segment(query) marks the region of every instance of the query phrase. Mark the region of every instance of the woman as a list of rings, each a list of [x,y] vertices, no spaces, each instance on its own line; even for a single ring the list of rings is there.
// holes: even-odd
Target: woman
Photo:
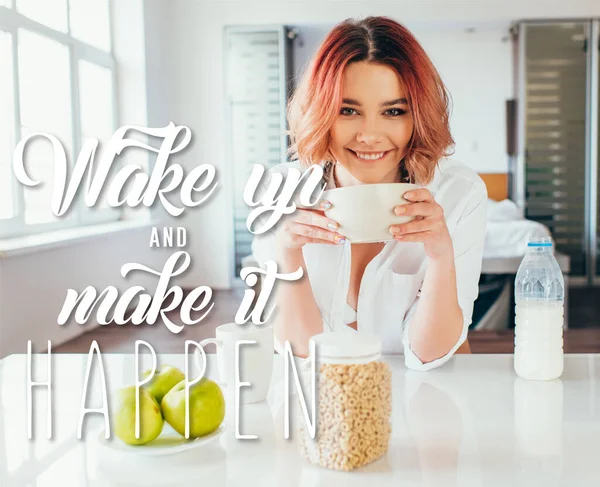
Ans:
[[[449,129],[448,95],[436,69],[413,35],[405,27],[386,17],[370,17],[361,21],[347,20],[337,25],[324,40],[288,106],[292,160],[272,170],[285,173],[290,166],[299,167],[322,164],[328,188],[365,184],[410,181],[421,187],[404,196],[411,203],[396,208],[395,213],[417,217],[411,222],[390,227],[391,240],[385,243],[353,244],[336,232],[337,223],[324,216],[328,201],[313,210],[298,209],[279,223],[271,234],[254,237],[253,254],[261,266],[266,260],[277,259],[280,272],[293,272],[302,266],[305,275],[298,281],[278,284],[274,325],[278,349],[288,339],[296,356],[307,357],[310,336],[326,331],[356,329],[380,335],[385,353],[404,353],[407,367],[426,371],[447,361],[465,340],[477,294],[485,232],[487,191],[479,176],[463,164],[447,158],[453,142]],[[341,298],[344,312],[336,311]]]

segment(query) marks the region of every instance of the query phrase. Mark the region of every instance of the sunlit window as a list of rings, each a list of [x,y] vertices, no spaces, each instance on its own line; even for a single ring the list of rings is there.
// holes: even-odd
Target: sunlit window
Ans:
[[[92,213],[82,202],[82,198],[76,198],[68,213],[60,218],[52,214],[51,205],[54,182],[54,155],[51,143],[41,137],[29,143],[25,152],[26,171],[30,177],[41,183],[34,187],[27,187],[17,182],[12,170],[12,155],[17,142],[30,134],[38,132],[50,133],[58,138],[65,149],[69,163],[73,165],[84,142],[92,137],[100,141],[99,157],[103,147],[116,128],[115,63],[111,49],[110,0],[0,0],[0,12],[7,21],[0,24],[0,194],[0,238],[13,237],[80,225],[103,222],[120,218],[120,212],[99,203]]]
[[[82,143],[91,138],[95,138],[101,141],[95,157],[99,158],[104,153],[105,141],[109,140],[112,134],[114,123],[112,70],[84,61],[80,61],[79,67],[81,118],[81,137]],[[95,208],[109,208],[104,198],[101,198]]]
[[[13,74],[12,41],[10,34],[0,31],[0,66],[2,66],[2,74],[0,77],[0,104],[4,109],[0,111],[0,220],[14,217],[14,194],[12,189],[11,178],[10,154],[12,153],[15,136],[14,131],[14,97]]]
[[[62,32],[67,32],[68,28],[67,0],[16,0],[17,11],[35,21]]]
[[[110,33],[109,4],[108,0],[69,0],[70,29],[71,35],[80,40],[105,51],[110,51]]]
[[[34,132],[44,132],[53,134],[61,141],[68,153],[72,153],[72,136],[71,93],[68,48],[45,37],[20,29],[18,33],[19,43],[19,81],[21,132],[22,137]],[[55,220],[50,208],[53,174],[53,159],[52,148],[49,142],[38,138],[29,147],[27,158],[29,175],[34,179],[44,182],[40,187],[24,188],[25,220],[27,224],[51,222]]]

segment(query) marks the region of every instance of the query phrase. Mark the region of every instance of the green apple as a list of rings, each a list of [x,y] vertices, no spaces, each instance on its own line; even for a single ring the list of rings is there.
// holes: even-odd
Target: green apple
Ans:
[[[140,437],[137,439],[135,434],[136,402],[135,396],[136,390],[136,386],[129,386],[118,391],[113,398],[113,407],[114,413],[113,417],[115,434],[125,443],[131,445],[142,445],[148,443],[158,437],[162,431],[164,423],[159,404],[149,392],[142,388],[139,389],[140,429]]]
[[[156,400],[160,404],[163,398],[169,391],[173,387],[180,382],[185,379],[184,373],[179,369],[173,366],[167,364],[163,364],[158,369],[149,383],[144,385],[145,388]],[[143,373],[143,379],[149,376],[152,370],[148,370]]]
[[[191,439],[209,434],[219,427],[225,416],[225,400],[219,385],[205,377],[189,388],[189,435]],[[166,394],[161,403],[161,409],[165,420],[181,435],[185,436],[185,380],[174,387]]]

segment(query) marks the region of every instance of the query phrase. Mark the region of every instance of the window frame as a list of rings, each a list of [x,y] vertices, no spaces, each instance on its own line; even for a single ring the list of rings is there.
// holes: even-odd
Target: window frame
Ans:
[[[14,101],[13,108],[13,150],[21,139],[21,120],[18,53],[19,45],[19,30],[24,29],[66,46],[69,53],[69,72],[71,96],[71,111],[73,152],[68,160],[69,168],[73,167],[83,143],[82,139],[79,62],[86,61],[110,70],[112,83],[113,133],[118,126],[119,118],[117,71],[117,65],[114,54],[114,38],[113,7],[112,0],[108,0],[110,49],[105,51],[71,36],[70,14],[70,0],[65,0],[67,4],[67,32],[62,32],[31,19],[17,11],[16,0],[12,0],[9,7],[0,6],[0,29],[10,35],[11,39],[13,97]],[[25,218],[24,188],[13,176],[11,185],[14,217],[0,219],[0,239],[19,237],[81,226],[105,223],[122,219],[123,211],[119,208],[107,208],[91,209],[85,205],[82,198],[74,201],[70,218],[63,218],[54,222],[27,224]],[[9,163],[12,167],[12,150]]]

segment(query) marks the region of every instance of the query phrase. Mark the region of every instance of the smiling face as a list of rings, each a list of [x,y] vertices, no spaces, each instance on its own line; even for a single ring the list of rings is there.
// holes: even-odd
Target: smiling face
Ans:
[[[349,64],[345,70],[343,78],[343,102],[335,122],[330,130],[330,150],[338,163],[335,175],[342,186],[363,183],[398,182],[399,165],[406,152],[414,127],[407,100],[408,96],[401,80],[394,70],[388,66],[363,61]]]

